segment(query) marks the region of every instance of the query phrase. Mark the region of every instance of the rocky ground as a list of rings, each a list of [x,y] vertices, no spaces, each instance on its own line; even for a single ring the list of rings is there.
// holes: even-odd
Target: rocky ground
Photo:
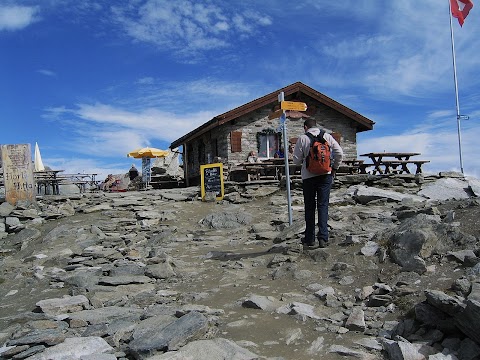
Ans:
[[[276,184],[259,183],[247,185],[227,184],[225,200],[216,202],[200,202],[198,188],[118,193],[100,193],[39,198],[37,204],[0,205],[0,358],[11,359],[338,359],[346,357],[365,359],[480,359],[480,251],[478,240],[480,235],[478,183],[450,174],[429,178],[339,178],[332,192],[330,213],[331,243],[326,249],[305,250],[299,245],[304,227],[301,189],[292,185],[293,225],[289,226],[285,190]]]

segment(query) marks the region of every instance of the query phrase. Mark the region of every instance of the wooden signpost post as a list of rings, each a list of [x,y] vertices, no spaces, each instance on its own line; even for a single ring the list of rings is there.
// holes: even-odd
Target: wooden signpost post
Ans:
[[[283,147],[285,150],[288,149],[287,142],[287,137],[286,110],[301,111],[307,111],[307,105],[302,102],[284,101],[284,92],[281,92],[278,96],[278,103],[279,101],[282,108],[269,115],[269,120],[275,117],[279,117],[283,133],[283,139],[284,143]],[[284,160],[285,158],[285,172],[286,178],[287,200],[289,221],[289,225],[292,225],[293,221],[291,201],[290,177],[289,170],[288,157],[288,153],[285,153]]]

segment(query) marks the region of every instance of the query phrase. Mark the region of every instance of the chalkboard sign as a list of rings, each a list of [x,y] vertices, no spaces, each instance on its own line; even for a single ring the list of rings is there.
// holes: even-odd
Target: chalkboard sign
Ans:
[[[213,163],[215,164],[202,165],[200,166],[201,178],[201,196],[204,201],[207,193],[215,193],[216,200],[222,200],[224,195],[223,170],[223,163]]]

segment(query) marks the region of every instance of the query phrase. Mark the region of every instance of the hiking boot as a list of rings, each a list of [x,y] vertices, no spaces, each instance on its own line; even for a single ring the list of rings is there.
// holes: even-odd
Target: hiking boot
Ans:
[[[314,238],[309,241],[304,237],[302,237],[301,240],[302,245],[307,246],[314,246],[315,244],[315,238]]]
[[[324,239],[319,239],[319,246],[320,248],[324,248],[328,246],[328,241],[322,240]]]
[[[315,241],[313,242],[302,242],[302,244],[305,250],[306,249],[311,249],[315,248],[316,244],[315,246]]]

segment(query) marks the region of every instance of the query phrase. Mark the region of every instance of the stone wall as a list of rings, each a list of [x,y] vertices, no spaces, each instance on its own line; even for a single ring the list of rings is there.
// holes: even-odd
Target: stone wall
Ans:
[[[242,116],[235,120],[212,130],[191,143],[193,150],[193,164],[189,164],[190,178],[199,177],[200,163],[213,162],[216,155],[225,163],[237,164],[246,161],[249,152],[253,150],[258,153],[257,133],[266,130],[280,132],[280,119],[269,119],[268,117],[278,104],[270,104]],[[308,115],[317,120],[317,125],[330,133],[334,132],[341,134],[340,144],[344,150],[345,158],[357,158],[356,136],[357,130],[357,123],[346,116],[306,96],[294,100],[307,103],[309,107],[316,109]],[[304,118],[287,120],[287,135],[288,139],[299,137],[304,132],[303,128]],[[242,131],[241,152],[231,152],[231,131]],[[205,161],[201,159],[202,155],[199,150],[203,145],[205,149]],[[281,136],[283,146],[283,132]]]

